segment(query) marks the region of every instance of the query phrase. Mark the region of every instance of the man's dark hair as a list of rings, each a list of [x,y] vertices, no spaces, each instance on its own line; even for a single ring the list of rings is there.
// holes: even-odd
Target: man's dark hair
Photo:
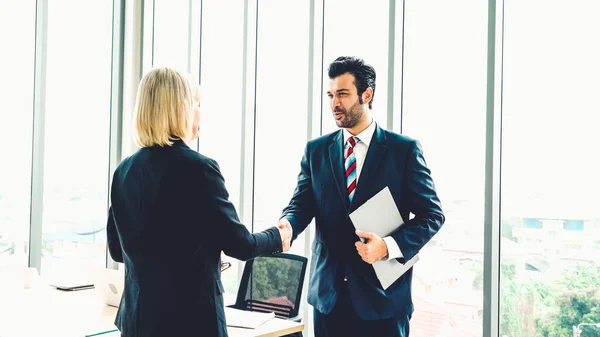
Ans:
[[[365,63],[362,59],[350,56],[341,56],[329,65],[328,72],[329,79],[332,79],[346,73],[349,73],[353,75],[355,79],[354,83],[357,88],[357,92],[359,97],[359,103],[363,105],[362,95],[368,87],[372,88],[373,94],[370,102],[369,103],[369,109],[372,109],[372,105],[375,93],[375,85],[376,75],[375,70],[372,66]]]

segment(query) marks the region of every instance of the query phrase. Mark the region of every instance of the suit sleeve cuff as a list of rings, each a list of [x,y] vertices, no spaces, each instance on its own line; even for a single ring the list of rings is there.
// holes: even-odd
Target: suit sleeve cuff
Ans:
[[[404,256],[399,247],[396,241],[390,236],[386,237],[383,238],[383,239],[387,247],[388,252],[388,256],[384,258],[384,260],[393,259],[399,259],[404,257]]]
[[[274,254],[278,254],[282,252],[283,251],[282,242],[282,241],[278,227],[273,226],[272,228],[275,238],[276,236],[275,250],[271,253]]]

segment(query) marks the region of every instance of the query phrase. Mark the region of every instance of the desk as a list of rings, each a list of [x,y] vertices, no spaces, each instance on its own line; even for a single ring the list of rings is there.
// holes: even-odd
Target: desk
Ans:
[[[44,337],[81,337],[108,330],[115,329],[114,320],[118,308],[103,305],[94,289],[69,292],[59,291],[45,285],[32,289],[7,292],[6,290],[0,293],[0,337],[7,337],[37,336]],[[303,330],[303,324],[279,319],[273,319],[255,330],[228,327],[229,337],[275,337]],[[118,333],[100,335],[97,337],[117,337]]]
[[[269,321],[263,325],[255,329],[248,329],[228,327],[228,333],[229,337],[276,337],[302,331],[303,327],[302,323],[297,323],[276,318]],[[92,337],[120,337],[119,332],[111,332],[113,333],[99,334]]]

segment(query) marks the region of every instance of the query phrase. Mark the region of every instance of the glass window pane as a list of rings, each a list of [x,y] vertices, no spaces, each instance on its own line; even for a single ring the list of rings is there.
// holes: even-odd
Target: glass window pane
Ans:
[[[403,133],[420,141],[446,216],[446,222],[440,231],[421,252],[421,261],[414,267],[413,298],[415,309],[412,319],[411,332],[418,336],[430,335],[443,336],[482,336],[483,295],[483,246],[485,149],[487,18],[487,2],[475,0],[452,1],[436,0],[420,1],[406,1],[405,11]],[[401,43],[401,36],[397,36],[396,45]]]
[[[583,323],[600,323],[600,293],[597,288],[600,281],[600,193],[600,132],[600,102],[597,97],[600,90],[600,46],[598,42],[600,3],[595,1],[577,0],[566,2],[533,0],[529,1],[511,1],[505,2],[505,33],[504,40],[502,136],[502,196],[501,292],[500,325],[501,335],[516,337],[543,336],[573,336],[573,327]],[[600,328],[593,326],[581,326],[581,336],[600,336]]]
[[[162,66],[166,66],[175,68],[182,71],[188,70],[189,40],[189,29],[190,1],[154,0],[154,28],[153,32],[154,36],[153,63],[153,67]]]
[[[323,62],[324,70],[323,76],[324,82],[324,88],[328,88],[329,79],[327,75],[327,69],[330,63],[340,56],[355,56],[361,58],[368,64],[372,65],[376,72],[376,88],[373,100],[373,116],[380,126],[386,128],[387,118],[387,98],[389,39],[389,1],[373,1],[367,3],[363,0],[326,0],[324,12],[324,58]],[[322,126],[324,135],[338,129],[332,116],[328,100],[324,98]]]
[[[31,167],[32,153],[33,109],[34,77],[35,23],[35,1],[1,1],[0,6],[0,45],[6,47],[6,52],[0,53],[0,64],[3,68],[3,79],[0,83],[0,100],[3,106],[0,110],[0,151],[2,158],[0,181],[0,275],[7,275],[9,271],[20,272],[28,264],[28,246],[30,222]]]
[[[44,160],[43,236],[42,259],[42,273],[63,278],[63,272],[81,272],[87,267],[101,267],[105,265],[106,249],[106,226],[108,189],[112,34],[112,2],[83,2],[75,0],[48,3],[48,39],[45,147]]]
[[[301,0],[289,1],[270,0],[259,1],[258,14],[258,41],[256,101],[256,130],[254,210],[254,231],[260,231],[272,226],[276,225],[283,209],[288,204],[296,185],[302,156],[306,144],[308,123],[307,119],[309,71],[308,73],[309,2]],[[292,249],[304,249],[301,243]]]
[[[231,200],[239,212],[240,208],[241,144],[242,125],[243,51],[244,25],[244,0],[239,0],[226,2],[219,0],[204,0],[202,11],[202,22],[201,93],[201,112],[199,138],[199,152],[218,161]],[[234,263],[229,271],[222,273],[222,278],[226,291],[236,294],[238,285],[238,261],[230,257],[224,260]],[[247,225],[251,226],[251,218],[241,220]],[[231,20],[222,20],[226,16]]]

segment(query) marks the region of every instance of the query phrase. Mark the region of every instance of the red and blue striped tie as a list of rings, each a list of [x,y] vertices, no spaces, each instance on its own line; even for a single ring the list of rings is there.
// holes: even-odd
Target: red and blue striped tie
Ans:
[[[345,160],[345,172],[347,183],[347,191],[350,203],[352,203],[353,197],[355,192],[357,181],[356,162],[356,158],[353,149],[359,139],[355,137],[350,137],[347,141],[350,145],[346,153]]]

